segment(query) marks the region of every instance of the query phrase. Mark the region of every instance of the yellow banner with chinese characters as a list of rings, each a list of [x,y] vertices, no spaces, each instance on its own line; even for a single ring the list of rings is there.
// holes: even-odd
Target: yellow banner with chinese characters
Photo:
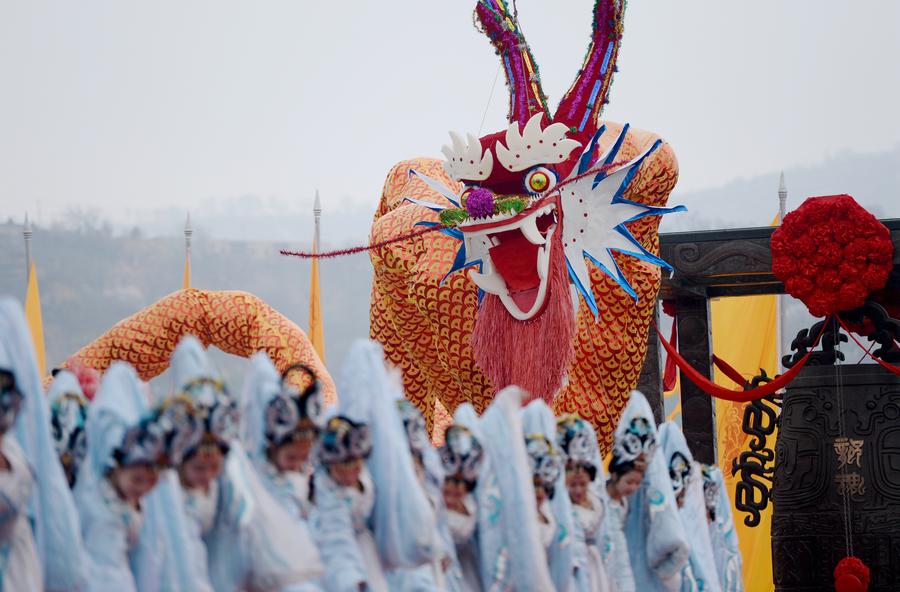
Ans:
[[[722,298],[710,302],[713,348],[716,355],[734,367],[748,381],[764,369],[769,377],[778,373],[777,354],[777,295]],[[735,526],[739,539],[743,562],[745,592],[773,592],[773,582],[770,532],[772,508],[771,503],[762,514],[759,525],[752,528],[744,524],[745,514],[732,508]],[[733,504],[735,485],[740,475],[732,478],[731,471],[732,459],[738,458],[741,452],[749,449],[747,443],[748,437],[741,428],[745,404],[716,399],[716,426],[719,464],[724,474],[726,487]],[[714,377],[716,383],[731,389],[740,388],[717,370]],[[774,434],[767,443],[774,450]]]

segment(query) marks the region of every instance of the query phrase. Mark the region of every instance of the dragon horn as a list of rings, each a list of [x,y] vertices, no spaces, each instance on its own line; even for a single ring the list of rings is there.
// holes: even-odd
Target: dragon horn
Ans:
[[[625,0],[595,0],[591,43],[584,62],[575,80],[559,104],[554,119],[563,122],[572,127],[579,133],[592,135],[599,125],[599,117],[607,98],[621,41]]]
[[[502,61],[510,94],[509,121],[524,126],[534,114],[543,113],[551,119],[533,56],[515,17],[510,11],[508,2],[504,0],[478,0],[475,10],[475,16],[481,25],[483,33],[487,35]]]

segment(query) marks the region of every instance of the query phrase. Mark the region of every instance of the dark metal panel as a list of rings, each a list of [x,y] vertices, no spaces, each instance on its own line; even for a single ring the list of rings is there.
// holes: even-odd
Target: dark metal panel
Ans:
[[[715,464],[717,456],[715,434],[715,400],[686,378],[682,372],[680,383],[682,427],[687,442],[695,459],[702,463]],[[711,345],[708,300],[704,298],[684,297],[677,299],[678,347],[680,353],[690,364],[706,377],[711,377]]]

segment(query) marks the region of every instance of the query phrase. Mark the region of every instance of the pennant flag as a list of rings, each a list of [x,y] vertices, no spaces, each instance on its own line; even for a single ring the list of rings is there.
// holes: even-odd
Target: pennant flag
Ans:
[[[191,250],[191,243],[193,231],[191,224],[190,212],[187,212],[184,230],[185,246],[185,263],[183,275],[183,289],[187,290],[191,288],[191,268],[190,264]]]
[[[186,255],[183,276],[183,289],[189,289],[191,286],[191,276],[190,255],[189,251]]]
[[[313,259],[312,262],[310,286],[311,285],[309,320],[309,337],[315,349],[323,363],[325,362],[324,337],[320,299],[319,279],[318,266],[318,259]]]
[[[42,319],[39,288],[35,265],[32,260],[29,265],[29,273],[27,289],[25,300],[25,315],[31,334],[39,370],[42,377],[46,375],[46,361],[44,340]]]

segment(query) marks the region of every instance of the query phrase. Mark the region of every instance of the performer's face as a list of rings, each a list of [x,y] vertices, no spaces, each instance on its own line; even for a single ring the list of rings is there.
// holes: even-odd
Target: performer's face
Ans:
[[[109,478],[120,498],[133,507],[137,507],[140,499],[152,490],[158,481],[159,473],[157,468],[148,464],[141,464],[118,467],[110,473]]]
[[[207,491],[212,481],[220,475],[224,462],[224,455],[217,446],[203,446],[179,467],[178,472],[182,485],[187,489],[199,489]]]
[[[341,487],[357,487],[359,484],[359,479],[363,465],[363,459],[353,459],[348,461],[330,464],[328,470],[333,480]]]
[[[447,507],[460,512],[460,508],[465,509],[464,503],[464,499],[468,492],[466,483],[460,479],[452,477],[448,477],[445,481],[443,487],[443,493]]]
[[[632,470],[628,472],[617,476],[614,481],[614,486],[615,492],[620,497],[627,497],[633,494],[640,488],[644,475],[643,471],[636,470]]]
[[[272,462],[279,472],[301,472],[308,463],[314,440],[311,438],[298,438],[278,446],[271,455]]]
[[[569,495],[572,502],[577,505],[581,505],[585,503],[587,499],[587,493],[590,481],[588,472],[578,467],[573,468],[566,471],[566,484]]]

